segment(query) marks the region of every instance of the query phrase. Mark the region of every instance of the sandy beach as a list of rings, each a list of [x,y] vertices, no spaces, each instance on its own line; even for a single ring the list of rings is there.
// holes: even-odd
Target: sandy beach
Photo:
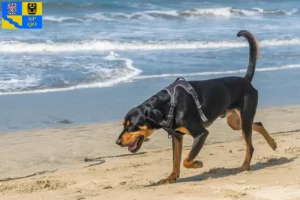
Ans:
[[[186,169],[182,166],[180,178],[175,184],[158,186],[153,186],[154,183],[168,176],[172,169],[172,160],[171,141],[164,131],[158,131],[151,136],[149,141],[144,143],[138,154],[130,154],[126,148],[122,148],[115,145],[115,141],[122,128],[120,122],[101,124],[95,124],[64,128],[34,130],[0,134],[0,157],[1,161],[0,170],[0,199],[75,199],[79,200],[88,199],[153,199],[249,199],[275,200],[279,199],[290,200],[300,199],[300,127],[299,118],[300,106],[283,107],[258,109],[255,121],[261,121],[277,143],[277,151],[273,151],[267,144],[260,134],[253,132],[253,143],[255,150],[250,171],[242,172],[238,170],[243,161],[245,153],[245,145],[240,132],[231,130],[222,119],[218,120],[209,128],[210,134],[204,147],[197,158],[204,163],[204,167],[200,169]],[[184,139],[183,159],[188,152],[192,141],[187,135]],[[36,176],[14,180],[6,179],[35,175]],[[129,155],[119,156],[125,154]]]

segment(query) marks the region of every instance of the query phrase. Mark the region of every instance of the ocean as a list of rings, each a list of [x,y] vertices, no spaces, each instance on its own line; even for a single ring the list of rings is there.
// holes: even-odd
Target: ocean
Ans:
[[[137,105],[174,81],[176,77],[182,76],[189,80],[200,80],[226,76],[244,76],[248,64],[249,54],[248,44],[245,39],[236,37],[238,31],[244,29],[253,33],[260,42],[260,56],[253,82],[259,93],[259,108],[299,104],[300,94],[300,1],[294,0],[281,1],[273,0],[207,0],[201,1],[197,0],[148,0],[144,1],[138,0],[84,0],[51,0],[43,2],[43,30],[1,30],[0,39],[0,132],[23,130],[115,121],[121,120],[129,109]]]

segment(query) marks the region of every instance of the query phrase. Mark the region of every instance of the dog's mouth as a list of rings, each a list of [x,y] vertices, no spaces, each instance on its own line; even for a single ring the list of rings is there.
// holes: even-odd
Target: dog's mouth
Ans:
[[[136,153],[140,148],[144,140],[144,136],[142,135],[138,137],[137,138],[134,143],[128,146],[128,151],[133,152],[131,153]]]

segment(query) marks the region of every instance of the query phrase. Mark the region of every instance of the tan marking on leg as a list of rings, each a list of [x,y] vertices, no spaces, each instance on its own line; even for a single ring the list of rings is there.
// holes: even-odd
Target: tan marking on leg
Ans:
[[[269,134],[266,129],[265,129],[261,123],[253,123],[252,126],[252,130],[253,130],[261,134],[265,139],[271,148],[275,151],[277,147],[277,145],[275,141]]]
[[[241,126],[240,113],[238,110],[233,110],[235,111],[232,111],[230,115],[227,118],[227,122],[230,127],[234,130],[241,130]]]
[[[185,159],[184,163],[184,167],[189,169],[190,168],[194,168],[194,169],[198,168],[202,168],[203,167],[203,163],[202,162],[197,160],[195,161],[187,162],[187,159]]]
[[[201,161],[195,160],[197,161],[193,160],[189,162],[187,160],[190,154],[190,152],[189,152],[185,159],[183,163],[184,167],[189,169],[191,168],[195,168],[193,169],[197,168],[201,168],[203,167],[203,163]]]
[[[252,124],[252,130],[253,130],[261,134],[265,139],[269,145],[273,150],[276,150],[277,146],[276,142],[275,141],[269,134],[262,124],[257,122]],[[233,111],[227,118],[227,122],[230,127],[234,130],[241,130],[241,121],[239,117],[238,111]]]
[[[173,144],[173,168],[172,172],[169,176],[168,178],[160,180],[158,183],[159,184],[169,184],[174,183],[179,176],[180,174],[180,166],[182,150],[183,141],[183,137],[179,136],[173,136],[172,140]]]
[[[190,134],[190,133],[187,128],[183,127],[179,127],[174,130],[177,131],[178,131],[184,134]]]
[[[242,166],[241,165],[241,170],[246,171],[244,170],[248,170],[250,169],[250,165],[253,153],[253,148],[252,143],[251,136],[247,136],[245,132],[243,131],[242,130],[244,141],[245,139],[246,147],[246,154],[244,162]]]
[[[251,136],[247,136],[243,130],[242,133],[242,134],[246,144],[246,153],[245,157],[244,162],[241,168],[243,170],[249,170],[253,152],[253,148],[252,143]],[[234,130],[241,130],[242,124],[241,115],[239,111],[240,110],[234,110],[227,118],[227,122],[230,127]]]

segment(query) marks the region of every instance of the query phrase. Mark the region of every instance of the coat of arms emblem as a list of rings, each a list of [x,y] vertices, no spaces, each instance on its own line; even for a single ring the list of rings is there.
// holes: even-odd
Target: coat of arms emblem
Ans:
[[[35,3],[28,3],[27,6],[27,10],[28,14],[33,15],[35,15],[37,11],[37,4]]]
[[[17,11],[17,4],[15,3],[8,3],[7,6],[8,14],[11,15],[15,15]]]

